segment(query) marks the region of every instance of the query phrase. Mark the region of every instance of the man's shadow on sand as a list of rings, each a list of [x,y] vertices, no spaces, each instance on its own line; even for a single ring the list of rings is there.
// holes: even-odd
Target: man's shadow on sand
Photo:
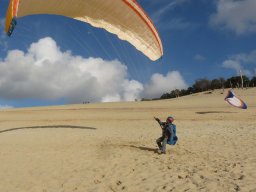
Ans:
[[[12,128],[4,130],[0,130],[0,133],[2,133],[6,132],[19,130],[30,129],[40,129],[51,128],[66,129],[84,129],[91,130],[95,130],[98,128],[90,127],[81,126],[65,125],[49,125],[47,126],[38,126],[24,127]]]
[[[139,149],[144,151],[155,152],[153,153],[158,153],[158,149],[156,148],[152,148],[140,146],[130,145],[126,145],[129,147]]]

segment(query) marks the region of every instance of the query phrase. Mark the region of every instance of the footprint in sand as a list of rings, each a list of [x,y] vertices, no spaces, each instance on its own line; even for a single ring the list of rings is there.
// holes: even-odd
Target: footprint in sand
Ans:
[[[122,183],[119,179],[116,183],[116,185],[121,187],[121,190],[125,190],[126,188],[126,186],[122,186]]]
[[[94,183],[97,184],[101,183],[101,181],[97,179],[98,180],[94,180]]]
[[[237,179],[239,180],[243,180],[245,176],[243,175],[242,175]]]

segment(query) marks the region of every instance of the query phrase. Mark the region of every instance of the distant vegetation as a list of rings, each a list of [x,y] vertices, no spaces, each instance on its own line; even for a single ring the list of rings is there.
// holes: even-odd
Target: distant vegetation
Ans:
[[[178,90],[180,89],[172,90],[172,91],[168,93],[164,93],[160,98],[148,99],[143,98],[142,101],[165,99],[167,99],[174,98],[191,94],[200,92],[213,90],[215,89],[234,88],[242,88],[255,87],[256,85],[256,76],[254,76],[251,80],[246,76],[242,76],[242,80],[240,76],[235,76],[228,79],[221,78],[217,79],[209,80],[206,78],[199,79],[191,86],[186,89]]]

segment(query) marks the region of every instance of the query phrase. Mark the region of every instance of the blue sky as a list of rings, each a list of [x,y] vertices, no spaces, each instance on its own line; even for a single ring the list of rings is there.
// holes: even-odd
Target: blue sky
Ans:
[[[115,36],[101,29],[94,28],[87,24],[75,20],[57,16],[42,15],[20,18],[13,34],[9,39],[4,33],[4,26],[6,10],[9,0],[0,0],[0,21],[1,25],[0,44],[0,107],[21,107],[64,104],[69,103],[80,103],[84,101],[96,102],[119,101],[125,101],[137,99],[144,97],[153,98],[177,88],[181,89],[190,86],[199,78],[205,78],[212,79],[221,77],[228,78],[237,74],[240,70],[250,78],[256,75],[256,0],[239,0],[138,0],[138,3],[142,6],[154,23],[160,35],[165,53],[162,59],[154,62],[150,60],[128,43],[120,40]],[[42,63],[47,57],[47,62]]]

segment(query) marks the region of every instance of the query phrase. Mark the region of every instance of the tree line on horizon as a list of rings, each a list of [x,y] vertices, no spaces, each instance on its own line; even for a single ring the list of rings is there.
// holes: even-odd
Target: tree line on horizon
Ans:
[[[200,92],[212,90],[216,89],[235,88],[244,88],[255,87],[256,85],[256,76],[252,77],[251,81],[247,76],[243,75],[245,76],[234,76],[230,78],[226,79],[225,79],[221,77],[217,79],[209,80],[206,78],[197,79],[194,84],[186,89],[177,89],[173,90],[168,93],[164,93],[160,98],[147,99],[143,98],[141,99],[142,101],[153,100],[157,100],[174,98],[182,96],[184,96]]]

